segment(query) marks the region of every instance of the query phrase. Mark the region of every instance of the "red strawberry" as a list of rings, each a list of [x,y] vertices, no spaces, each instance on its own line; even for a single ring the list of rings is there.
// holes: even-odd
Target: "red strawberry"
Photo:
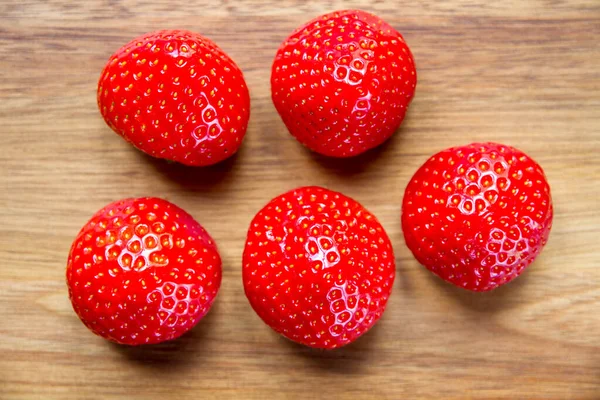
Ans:
[[[377,17],[362,11],[351,10],[335,12],[316,18],[298,29],[285,40],[278,51],[272,67],[271,85],[273,102],[289,131],[302,143],[314,151],[328,156],[341,157],[354,156],[379,145],[391,136],[398,128],[414,95],[416,84],[416,72],[413,57],[401,34]]]
[[[214,164],[227,158],[237,151],[246,132],[250,109],[248,90],[241,71],[233,61],[209,39],[192,32],[177,30],[153,32],[134,39],[120,49],[112,56],[102,72],[98,86],[98,105],[107,124],[117,133],[147,154],[193,166],[204,166]]]
[[[547,241],[551,227],[553,211],[549,185],[540,166],[525,154],[515,148],[493,143],[475,144],[447,149],[431,157],[415,174],[406,188],[402,212],[402,225],[406,242],[418,261],[440,277],[457,286],[474,291],[486,291],[491,290],[516,278],[538,255]]]
[[[292,340],[313,347],[331,349],[348,344],[369,330],[382,315],[391,291],[395,275],[394,253],[389,238],[376,218],[356,201],[339,193],[318,187],[302,187],[275,198],[256,215],[251,223],[243,256],[243,279],[246,295],[255,311],[271,328]]]
[[[158,343],[176,338],[188,331],[207,313],[219,290],[221,279],[221,260],[215,244],[207,232],[187,213],[173,204],[157,198],[124,199],[108,205],[94,215],[77,236],[71,248],[66,272],[70,298],[74,309],[84,324],[95,333],[114,342],[131,345]]]

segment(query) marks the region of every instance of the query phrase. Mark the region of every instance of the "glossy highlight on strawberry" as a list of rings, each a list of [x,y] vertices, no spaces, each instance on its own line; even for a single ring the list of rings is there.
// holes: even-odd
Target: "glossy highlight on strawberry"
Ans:
[[[543,171],[537,163],[521,151],[511,147],[494,143],[474,143],[469,145],[447,149],[431,157],[415,174],[406,188],[402,210],[402,225],[406,243],[418,261],[441,278],[457,286],[474,291],[488,291],[509,282],[521,274],[536,258],[546,243],[551,229],[553,212],[550,188]]]
[[[192,166],[205,166],[217,163],[233,155],[238,149],[246,132],[250,110],[249,93],[241,71],[229,56],[210,40],[196,33],[182,30],[164,30],[143,35],[126,44],[112,56],[102,72],[98,85],[97,97],[99,109],[106,122],[114,131],[139,149],[150,155]]]
[[[192,328],[209,310],[218,292],[221,281],[221,260],[215,244],[207,232],[187,213],[173,204],[159,198],[138,198],[118,201],[108,205],[96,213],[81,230],[73,243],[68,259],[66,274],[70,297],[74,310],[85,325],[97,335],[118,343],[130,345],[153,344],[177,338]]]
[[[319,17],[299,28],[283,42],[276,55],[272,68],[271,83],[272,99],[277,110],[291,134],[308,148],[327,156],[340,157],[355,156],[379,145],[389,138],[399,127],[414,96],[417,78],[413,57],[401,34],[374,15],[358,10],[336,11]]]
[[[243,281],[246,295],[252,307],[265,323],[277,332],[294,341],[312,347],[331,349],[351,343],[371,328],[383,313],[391,291],[395,276],[395,264],[393,251],[389,238],[376,218],[356,201],[342,194],[319,187],[302,187],[278,196],[266,205],[251,221],[243,257]]]

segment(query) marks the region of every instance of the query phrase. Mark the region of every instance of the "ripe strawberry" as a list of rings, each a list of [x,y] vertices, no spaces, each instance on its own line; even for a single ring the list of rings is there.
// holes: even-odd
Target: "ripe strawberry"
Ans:
[[[387,235],[375,217],[354,200],[339,193],[318,187],[302,187],[275,198],[256,215],[251,223],[243,256],[243,279],[245,292],[253,309],[272,329],[292,340],[311,347],[331,349],[348,344],[369,330],[382,315],[391,291],[395,275],[395,266],[392,246]]]
[[[98,104],[105,121],[113,130],[142,151],[153,156],[193,166],[204,166],[214,164],[227,158],[237,151],[246,132],[250,109],[248,90],[241,71],[233,61],[212,41],[196,33],[180,30],[154,32],[138,37],[121,48],[112,56],[102,72],[98,85]]]
[[[271,85],[273,102],[290,133],[306,146],[319,153],[335,157],[347,157],[357,155],[379,145],[390,137],[398,128],[414,95],[416,84],[416,72],[413,57],[401,34],[377,17],[363,11],[349,10],[326,14],[311,21],[298,29],[284,41],[278,51],[272,67]]]
[[[551,227],[553,212],[550,189],[542,169],[536,162],[520,151],[511,147],[493,143],[475,144],[447,149],[431,157],[415,174],[406,188],[402,211],[402,225],[406,242],[418,261],[434,273],[457,286],[474,291],[486,291],[491,290],[516,278],[538,255],[546,243]]]
[[[219,290],[221,279],[221,260],[215,244],[207,232],[187,213],[173,204],[157,198],[140,198],[122,200],[108,205],[96,213],[78,234],[71,248],[66,272],[70,298],[75,311],[84,324],[95,333],[114,342],[130,345],[151,344],[174,339],[188,331],[207,313]]]

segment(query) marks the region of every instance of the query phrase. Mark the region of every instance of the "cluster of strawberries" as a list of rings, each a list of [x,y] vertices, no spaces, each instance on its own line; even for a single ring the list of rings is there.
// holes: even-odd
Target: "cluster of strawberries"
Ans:
[[[332,349],[348,344],[370,329],[383,314],[395,279],[395,260],[392,244],[376,217],[354,200],[342,194],[320,187],[301,187],[274,198],[257,214],[250,224],[242,264],[244,291],[253,309],[271,328],[292,340],[313,347]],[[67,269],[68,291],[75,311],[87,327],[104,338],[127,345],[149,344],[174,339],[188,331],[209,311],[221,284],[221,259],[213,239],[187,212],[159,198],[139,198],[116,201],[96,213],[77,235],[69,255]],[[549,186],[540,166],[523,152],[505,145],[484,143],[446,149],[428,159],[409,182],[403,200],[401,221],[406,243],[418,261],[443,279],[468,290],[489,291],[514,279],[537,257],[548,239],[553,213]],[[381,144],[397,130],[414,95],[417,77],[413,57],[401,34],[376,16],[360,11],[340,11],[316,18],[295,31],[279,48],[272,68],[271,83],[273,103],[291,134],[311,150],[333,157],[352,157]],[[136,38],[115,53],[102,72],[98,87],[98,104],[105,121],[117,133],[147,154],[192,166],[205,166],[220,162],[236,152],[246,132],[250,111],[250,96],[240,69],[214,42],[189,31],[159,31]]]

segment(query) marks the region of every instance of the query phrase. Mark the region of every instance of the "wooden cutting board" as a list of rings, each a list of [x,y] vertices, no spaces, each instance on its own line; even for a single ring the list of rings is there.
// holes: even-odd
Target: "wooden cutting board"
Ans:
[[[120,1],[2,0],[0,10],[0,399],[276,399],[280,398],[417,399],[600,399],[600,3],[594,0],[334,1],[307,2],[298,0],[213,1],[135,0]],[[299,185],[324,185],[359,200],[381,220],[395,247],[398,276],[387,311],[375,328],[353,345],[334,352],[315,351],[292,344],[273,333],[251,310],[242,290],[241,255],[250,219],[270,198]],[[217,240],[224,262],[222,289],[212,311],[190,334],[172,343],[145,348],[115,346],[89,333],[71,309],[63,276],[69,246],[80,228],[97,209],[118,198],[152,195],[167,198],[193,214]],[[417,167],[430,155],[446,147],[477,141],[499,141],[523,149],[543,166],[551,184],[556,213],[550,241],[539,259],[516,282],[487,294],[468,293],[445,284],[418,264],[404,245],[399,219],[404,188]],[[310,153],[290,137],[270,101],[270,64],[281,41],[296,27],[315,16],[339,8],[361,8],[376,13],[403,33],[416,58],[419,80],[415,99],[400,131],[379,149],[352,160],[327,159]],[[142,155],[109,130],[97,111],[95,93],[98,76],[110,54],[133,37],[160,28],[185,28],[205,34],[226,50],[244,71],[253,98],[250,128],[239,155],[213,168],[197,169],[171,165]]]

